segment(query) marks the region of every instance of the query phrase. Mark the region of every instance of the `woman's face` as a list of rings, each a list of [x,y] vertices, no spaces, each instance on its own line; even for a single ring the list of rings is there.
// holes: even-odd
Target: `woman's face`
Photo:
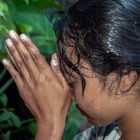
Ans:
[[[86,81],[86,86],[83,94],[82,91],[82,86],[80,78],[80,76],[74,72],[72,74],[71,78],[67,79],[70,81],[68,82],[74,82],[73,85],[73,99],[74,99],[76,103],[78,108],[85,117],[87,117],[88,121],[97,126],[100,126],[111,123],[112,122],[119,119],[124,112],[125,109],[128,103],[121,99],[118,94],[119,90],[116,94],[115,90],[117,86],[116,76],[115,73],[113,73],[109,74],[106,78],[106,88],[103,88],[102,81],[98,80],[100,79],[96,72],[91,71],[91,66],[86,61],[81,59],[79,67],[79,69],[85,76],[84,77]],[[68,53],[72,55],[70,55],[70,60],[74,63],[75,59],[76,61],[74,54],[70,53]],[[110,90],[108,90],[108,88],[112,83],[113,81],[113,84]]]

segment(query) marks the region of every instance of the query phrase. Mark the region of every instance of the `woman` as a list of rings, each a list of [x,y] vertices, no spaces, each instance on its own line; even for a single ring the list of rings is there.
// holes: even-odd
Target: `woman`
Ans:
[[[19,90],[19,92],[25,103],[34,116],[37,122],[37,128],[36,140],[61,140],[65,125],[66,115],[72,100],[75,100],[79,109],[87,118],[89,122],[96,126],[89,129],[79,136],[75,137],[76,140],[86,140],[90,139],[105,140],[117,140],[121,139],[126,140],[140,140],[140,100],[139,102],[140,80],[139,76],[140,70],[140,0],[80,0],[65,13],[55,26],[56,33],[58,38],[58,52],[52,56],[51,65],[50,67],[48,64],[35,46],[27,36],[23,34],[19,36],[13,31],[9,31],[9,38],[6,42],[6,47],[14,61],[17,68],[16,70],[8,60],[4,59],[3,63],[14,79]]]

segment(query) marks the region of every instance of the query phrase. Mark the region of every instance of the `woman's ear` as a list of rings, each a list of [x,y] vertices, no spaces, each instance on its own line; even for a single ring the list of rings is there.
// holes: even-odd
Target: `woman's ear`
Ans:
[[[138,75],[136,71],[129,71],[131,72],[124,73],[122,77],[121,76],[120,90],[122,93],[125,92],[129,91],[135,83],[137,81],[138,77]]]

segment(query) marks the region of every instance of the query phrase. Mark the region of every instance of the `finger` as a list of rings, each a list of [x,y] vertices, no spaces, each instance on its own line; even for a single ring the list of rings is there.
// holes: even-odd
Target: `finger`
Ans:
[[[20,37],[20,38],[22,42],[26,47],[26,48],[29,52],[31,56],[35,62],[39,70],[41,71],[45,69],[46,70],[48,70],[49,74],[51,73],[51,69],[49,65],[46,61],[42,54],[40,53],[38,49],[32,42],[25,34],[21,34]]]
[[[21,58],[24,62],[24,63],[26,66],[28,70],[28,71],[32,77],[33,78],[36,80],[36,76],[37,78],[39,74],[39,71],[30,54],[24,45],[20,40],[19,36],[17,35],[15,31],[11,30],[9,33],[9,36],[13,43]]]
[[[23,80],[20,74],[18,73],[10,62],[9,60],[5,59],[3,59],[2,62],[5,67],[9,72],[14,80],[18,88],[21,89],[23,86]]]
[[[15,61],[11,55],[7,47],[5,47],[6,50],[12,61],[17,70],[20,71],[18,67],[16,65]]]
[[[65,78],[60,69],[60,67],[56,53],[52,55],[51,64],[51,68],[52,66],[53,71],[56,75],[59,80],[64,88],[66,87],[67,89],[68,85],[68,84]]]
[[[18,53],[15,48],[11,40],[9,39],[6,40],[6,44],[5,48],[6,46],[9,52],[13,58],[15,62],[17,67],[18,67],[18,69],[23,77],[27,82],[31,82],[30,75],[23,61]]]
[[[26,97],[25,99],[25,95],[23,91],[28,88],[25,87],[24,79],[23,81],[23,79],[18,71],[16,71],[16,70],[10,62],[9,60],[5,59],[3,59],[2,62],[4,66],[8,71],[12,77],[16,84],[19,91],[19,93],[22,99],[25,101]],[[29,94],[28,95],[29,97]]]
[[[7,48],[6,46],[5,48],[6,50],[11,59],[14,64],[15,64],[15,62],[8,49]]]

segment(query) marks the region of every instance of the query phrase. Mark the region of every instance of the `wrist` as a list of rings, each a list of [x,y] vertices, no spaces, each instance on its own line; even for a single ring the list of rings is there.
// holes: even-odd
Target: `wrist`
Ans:
[[[37,122],[37,129],[36,140],[47,140],[45,139],[54,140],[61,140],[62,138],[65,125],[65,122],[60,122],[59,120],[55,121],[51,122],[53,121],[42,121],[44,120]]]

